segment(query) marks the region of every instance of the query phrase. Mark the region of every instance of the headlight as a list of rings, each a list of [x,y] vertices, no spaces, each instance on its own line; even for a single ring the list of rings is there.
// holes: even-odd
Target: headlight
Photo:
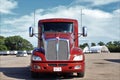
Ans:
[[[39,56],[33,55],[32,58],[33,61],[42,61],[42,60]]]
[[[82,61],[83,59],[83,55],[77,55],[79,56],[74,56],[74,59],[72,60],[77,61]]]

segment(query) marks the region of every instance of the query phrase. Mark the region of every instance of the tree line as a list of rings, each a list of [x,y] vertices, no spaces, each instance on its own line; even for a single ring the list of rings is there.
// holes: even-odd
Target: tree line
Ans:
[[[80,45],[80,46],[83,50],[86,46],[97,46],[95,45],[103,46],[107,46],[110,52],[120,52],[120,41],[111,41],[105,44],[105,43],[101,41],[98,43],[97,44],[92,42],[91,44],[85,43]]]
[[[33,48],[33,46],[28,40],[24,39],[20,36],[12,36],[8,37],[0,36],[0,51],[13,50],[32,50]]]
[[[24,39],[20,36],[12,36],[8,37],[0,36],[0,51],[11,50],[33,50],[33,46],[28,40]],[[93,46],[100,45],[98,46],[103,46],[103,45],[107,46],[110,52],[120,52],[120,41],[111,41],[105,44],[105,43],[101,41],[98,43],[97,44],[92,42],[91,44],[85,43],[80,45],[80,48],[84,49],[85,47],[90,45]]]

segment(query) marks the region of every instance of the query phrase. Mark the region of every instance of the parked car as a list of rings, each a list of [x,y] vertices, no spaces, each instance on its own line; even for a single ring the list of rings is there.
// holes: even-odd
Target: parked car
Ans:
[[[9,55],[10,51],[0,51],[0,55]]]
[[[16,55],[18,52],[19,51],[10,51],[10,55]]]
[[[28,56],[27,52],[25,51],[17,51],[19,52],[15,55],[18,57],[24,57]]]
[[[31,55],[33,51],[33,50],[30,50],[26,52],[28,53],[26,54]]]

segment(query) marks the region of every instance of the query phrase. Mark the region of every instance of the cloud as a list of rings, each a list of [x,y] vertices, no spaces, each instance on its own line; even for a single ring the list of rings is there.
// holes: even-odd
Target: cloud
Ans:
[[[72,6],[59,6],[49,9],[37,9],[35,15],[35,26],[36,24],[35,30],[37,33],[37,24],[38,20],[42,19],[51,18],[70,18],[77,19],[79,23],[79,32],[81,32],[81,14],[81,8],[82,10],[82,14],[83,12],[82,19],[83,17],[82,22],[83,25],[87,26],[88,30],[88,37],[86,38],[80,38],[80,40],[88,40],[92,42],[97,41],[106,41],[119,40],[120,33],[119,29],[120,25],[119,24],[119,20],[120,16],[119,15],[120,11],[119,9],[115,10],[111,13],[102,11],[103,10],[93,9],[85,8],[84,6],[76,5]],[[37,44],[37,38],[30,38],[28,34],[28,29],[30,25],[34,26],[34,12],[30,13],[30,14],[15,18],[9,19],[5,19],[3,22],[4,25],[6,25],[6,28],[5,28],[1,30],[6,32],[6,30],[4,29],[8,29],[12,36],[13,35],[20,35],[27,39],[33,43],[35,47]],[[3,35],[11,36],[10,35],[9,33],[4,34],[3,32]]]
[[[95,42],[93,41],[97,42],[101,41],[106,42],[110,41],[119,40],[120,33],[119,28],[120,30],[120,17],[118,11],[119,10],[115,10],[115,11],[112,12],[114,13],[110,13],[101,11],[97,11],[98,14],[96,15],[98,16],[99,15],[99,16],[100,17],[94,17],[92,15],[90,16],[86,15],[83,19],[84,21],[84,25],[85,23],[88,27],[88,37],[86,39],[92,42]],[[90,14],[94,14],[96,11],[97,10],[93,10],[93,13]],[[101,14],[103,15],[101,19],[100,15],[99,14]],[[107,16],[105,15],[108,14]],[[98,13],[99,12],[101,13]]]
[[[112,14],[99,10],[95,9],[96,10],[90,9],[83,9],[84,12],[82,13],[88,16],[90,16],[94,18],[100,18],[98,19],[102,18],[103,19],[108,18],[112,18]]]
[[[79,3],[83,4],[81,3],[88,4],[90,6],[95,6],[102,5],[106,5],[112,3],[120,1],[118,0],[77,0],[73,3],[75,4],[79,4]]]
[[[114,14],[118,14],[120,17],[119,13],[120,15],[120,9],[116,9],[118,10],[114,10],[113,13]]]
[[[88,37],[86,38],[80,38],[81,42],[83,40],[88,40],[92,42],[97,41],[106,41],[119,40],[120,33],[119,28],[120,30],[120,23],[119,25],[120,18],[119,13],[120,15],[120,9],[117,9],[110,13],[111,12],[107,12],[97,9],[91,9],[84,6],[73,4],[75,5],[61,6],[57,6],[50,9],[36,9],[35,14],[35,23],[36,27],[35,28],[35,32],[37,32],[37,26],[38,20],[42,19],[51,18],[68,18],[77,19],[79,23],[79,34],[81,31],[81,9],[82,11],[82,24],[83,26],[87,26],[88,30]],[[34,44],[35,47],[37,44],[37,38],[30,38],[28,33],[28,29],[30,26],[34,26],[34,11],[29,14],[14,18],[7,18],[2,21],[2,25],[3,25],[1,29],[1,34],[4,36],[20,35],[21,36],[26,39],[27,39]],[[2,4],[4,1],[5,3],[3,7],[1,7],[0,9],[0,13],[9,14],[14,13],[11,10],[16,8],[17,6],[17,2],[13,0],[3,0]],[[113,2],[117,2],[119,0],[105,0],[107,1],[101,0],[85,0],[81,2],[90,2],[92,6],[93,5],[102,5],[109,4]],[[79,2],[82,0],[75,0]],[[9,6],[9,7],[7,6],[8,4]],[[5,6],[6,4],[6,7],[4,7]]]
[[[17,6],[17,2],[14,0],[0,0],[0,13],[5,14],[13,14],[13,12],[11,10],[15,9]]]

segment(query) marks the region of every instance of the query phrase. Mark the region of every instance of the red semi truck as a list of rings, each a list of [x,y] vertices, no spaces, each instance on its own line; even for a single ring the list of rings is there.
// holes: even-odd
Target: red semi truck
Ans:
[[[86,26],[82,28],[82,33],[78,33],[78,24],[77,20],[73,19],[59,18],[53,18],[51,19],[47,19],[39,20],[38,25],[38,46],[37,48],[33,50],[33,52],[31,56],[31,65],[30,71],[31,69],[31,75],[32,77],[36,77],[38,74],[39,73],[73,73],[77,73],[77,76],[80,77],[84,77],[85,69],[85,57],[82,51],[79,47],[78,44],[78,40],[79,36],[87,36]],[[29,30],[29,35],[31,38],[34,34],[35,35],[37,34],[32,31],[34,31],[32,27],[30,27]]]

